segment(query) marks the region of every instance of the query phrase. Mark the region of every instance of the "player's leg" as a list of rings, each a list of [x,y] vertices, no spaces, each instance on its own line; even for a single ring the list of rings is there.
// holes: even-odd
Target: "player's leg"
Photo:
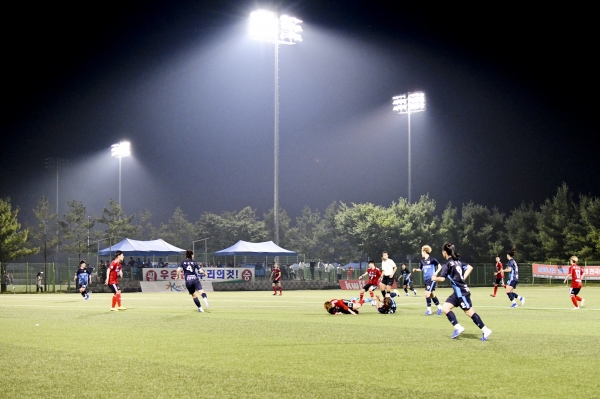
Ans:
[[[463,310],[467,316],[469,316],[472,320],[482,331],[482,336],[481,340],[485,342],[491,334],[492,330],[485,326],[479,315],[475,312],[470,301],[470,297],[462,297],[462,301],[468,309],[463,308]]]
[[[282,293],[282,286],[281,281],[278,282],[279,290],[279,294],[281,297]]]
[[[203,299],[204,302],[207,308],[211,307],[210,306],[207,295],[203,289],[202,285],[199,279],[196,282],[196,291],[198,291]]]
[[[365,290],[367,286],[366,284],[360,291],[359,296],[360,301],[362,301],[364,296]]]
[[[277,293],[276,284],[274,280],[272,283],[273,295],[277,295]]]
[[[126,308],[122,306],[121,293],[120,287],[118,290],[117,297],[117,301],[118,309],[121,310],[126,310]]]
[[[453,293],[446,301],[443,306],[442,310],[454,328],[454,331],[451,337],[453,339],[457,338],[464,331],[464,327],[461,326],[458,322],[456,316],[452,310],[455,307],[456,301]]]
[[[433,303],[437,306],[438,309],[436,313],[438,316],[441,315],[442,311],[442,307],[437,297],[434,292],[437,284],[437,282],[432,282],[431,285],[431,295]]]
[[[117,302],[117,296],[118,288],[116,284],[109,284],[110,291],[114,293],[113,294],[111,301],[111,311],[118,311],[117,306],[116,308]]]

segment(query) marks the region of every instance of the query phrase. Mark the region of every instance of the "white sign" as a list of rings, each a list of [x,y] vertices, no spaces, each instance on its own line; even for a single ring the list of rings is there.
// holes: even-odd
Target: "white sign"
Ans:
[[[202,268],[208,275],[207,277],[202,274],[199,277],[201,282],[207,281],[218,282],[249,282],[254,280],[255,272],[254,268]],[[143,268],[143,281],[149,282],[156,281],[164,281],[181,282],[183,285],[183,279],[177,280],[177,269],[169,268]]]
[[[188,293],[188,291],[183,280],[178,280],[174,281],[142,281],[140,284],[143,292],[183,292]],[[202,281],[202,289],[206,292],[213,292],[213,287],[211,281]]]

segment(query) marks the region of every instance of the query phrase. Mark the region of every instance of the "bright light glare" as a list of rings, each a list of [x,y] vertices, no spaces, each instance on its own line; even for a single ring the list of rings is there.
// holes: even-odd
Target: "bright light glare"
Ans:
[[[425,94],[422,92],[414,92],[412,93],[404,94],[393,97],[393,103],[394,107],[393,110],[401,114],[420,112],[425,111]]]
[[[113,144],[111,147],[111,156],[118,158],[121,158],[126,157],[131,155],[130,148],[130,142],[124,141],[121,142],[117,144]]]
[[[286,15],[282,15],[278,18],[276,13],[266,10],[258,10],[250,13],[249,28],[249,34],[252,39],[279,44],[286,44],[291,45],[303,40],[299,32],[302,32],[302,28],[299,24],[303,22],[297,18]]]

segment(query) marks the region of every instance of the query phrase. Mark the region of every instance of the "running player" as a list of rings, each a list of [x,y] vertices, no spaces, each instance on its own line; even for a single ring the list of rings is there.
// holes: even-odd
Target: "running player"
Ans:
[[[506,288],[506,284],[504,282],[504,269],[502,264],[500,260],[500,255],[496,255],[496,270],[494,273],[495,278],[494,287],[494,293],[489,296],[496,297],[497,290],[499,285],[501,285],[505,288]]]
[[[466,279],[473,269],[472,266],[465,264],[459,260],[459,255],[456,251],[454,245],[450,243],[446,243],[443,247],[442,254],[446,261],[442,267],[438,277],[438,271],[432,276],[432,280],[438,282],[443,282],[447,277],[450,281],[454,292],[445,302],[442,309],[451,323],[454,327],[454,332],[451,337],[453,339],[458,337],[465,329],[459,324],[455,315],[452,309],[458,306],[463,310],[482,331],[482,341],[486,341],[493,331],[487,328],[479,316],[472,307],[469,288],[466,283]]]
[[[380,285],[380,289],[384,297],[389,296],[394,282],[394,276],[397,270],[397,266],[393,260],[388,258],[388,253],[384,251],[382,254],[382,263],[381,265],[382,277]]]
[[[279,289],[279,296],[283,295],[282,294],[282,287],[281,282],[282,274],[278,263],[275,263],[272,270],[270,277],[270,279],[272,282],[272,286],[274,293],[273,295],[277,295],[277,290],[276,285],[278,285]]]
[[[582,281],[585,274],[585,270],[581,266],[577,265],[578,260],[577,256],[573,256],[569,259],[571,264],[569,268],[568,274],[565,279],[563,283],[567,283],[569,277],[571,277],[572,282],[571,283],[570,294],[571,300],[575,307],[571,310],[577,310],[585,305],[585,299],[578,296],[579,293],[582,287]],[[580,301],[581,305],[578,305]]]
[[[518,295],[514,290],[517,286],[519,277],[518,272],[518,265],[513,258],[517,251],[513,248],[507,253],[508,264],[507,262],[507,267],[503,272],[510,272],[509,280],[506,286],[505,285],[507,295],[509,299],[512,303],[511,308],[517,307],[516,298],[518,298],[521,303],[521,306],[524,306],[525,301],[524,297]]]
[[[122,264],[123,258],[124,260],[124,255],[122,251],[116,250],[115,257],[108,267],[108,271],[106,280],[104,285],[108,285],[113,293],[111,311],[125,310],[127,308],[122,307],[121,300],[121,291],[118,284],[119,282],[119,278],[123,278]]]
[[[91,282],[91,274],[90,270],[86,266],[86,262],[82,260],[75,274],[74,279],[76,283],[76,288],[81,294],[85,301],[89,299],[89,294],[87,291],[87,287]]]
[[[384,314],[391,314],[396,313],[396,303],[393,298],[393,296],[396,296],[395,293],[391,293],[391,297],[387,297],[382,300],[378,297],[376,297],[375,301],[376,305],[375,306],[379,313]]]
[[[204,311],[197,296],[198,291],[200,293],[205,303],[207,308],[210,307],[206,293],[202,290],[202,285],[198,276],[198,272],[205,276],[209,275],[193,260],[195,254],[190,250],[186,250],[186,260],[182,261],[177,270],[177,279],[184,277],[186,286],[190,295],[192,296],[194,302],[198,309],[198,312],[204,312]],[[182,272],[184,276],[181,276]]]
[[[410,270],[407,268],[405,263],[402,263],[401,268],[401,276],[399,280],[399,283],[401,278],[403,288],[406,296],[409,296],[408,291],[409,288],[413,292],[416,297],[417,293],[417,292],[414,288]]]
[[[364,303],[363,297],[365,292],[368,291],[372,301],[372,305],[375,306],[373,300],[375,297],[374,290],[379,287],[380,282],[382,274],[380,270],[376,268],[374,260],[368,260],[368,267],[366,271],[363,275],[359,276],[359,280],[368,275],[369,277],[367,282],[360,291],[360,295],[359,300],[361,304]]]
[[[359,313],[358,309],[362,306],[360,302],[342,299],[333,299],[324,303],[324,307],[327,312],[333,315],[340,314],[349,314],[356,315]]]
[[[421,253],[423,258],[420,262],[419,268],[414,268],[412,272],[423,272],[423,275],[425,287],[425,295],[427,307],[425,314],[427,316],[432,314],[431,307],[432,300],[438,309],[436,314],[439,316],[442,312],[442,307],[434,293],[436,286],[436,281],[432,280],[433,275],[438,273],[441,269],[440,263],[434,258],[430,256],[432,250],[429,245],[424,245]]]

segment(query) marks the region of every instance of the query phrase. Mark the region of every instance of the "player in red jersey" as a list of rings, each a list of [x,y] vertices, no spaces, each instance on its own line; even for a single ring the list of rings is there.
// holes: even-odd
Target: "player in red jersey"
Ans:
[[[506,288],[506,286],[504,282],[504,269],[502,264],[500,260],[500,255],[496,255],[496,270],[494,273],[495,278],[494,287],[494,293],[489,296],[495,297],[497,292],[498,286],[501,285],[505,288]]]
[[[125,310],[126,308],[121,305],[121,291],[118,285],[119,279],[123,277],[122,266],[122,262],[124,258],[124,255],[122,251],[118,250],[115,254],[115,257],[108,267],[108,271],[106,280],[104,285],[108,285],[113,293],[111,311]]]
[[[350,314],[355,315],[359,314],[358,309],[362,306],[360,302],[342,299],[333,299],[324,303],[324,307],[327,312],[333,315],[342,314]]]
[[[363,299],[365,291],[368,291],[370,295],[372,301],[375,300],[374,290],[379,287],[380,282],[382,274],[380,270],[376,268],[373,260],[369,260],[367,271],[363,275],[359,276],[359,280],[368,275],[369,277],[368,281],[363,287],[360,292],[360,296],[359,300],[361,304],[364,303]],[[376,302],[372,302],[374,305]]]
[[[282,290],[281,279],[282,275],[281,270],[278,263],[275,263],[272,270],[270,277],[270,279],[272,282],[272,286],[274,293],[273,295],[277,295],[277,289],[276,285],[278,285],[280,293],[279,292],[280,297],[282,294]]]
[[[575,306],[572,310],[577,310],[585,305],[585,299],[578,296],[579,293],[582,287],[582,280],[585,274],[585,270],[581,266],[577,265],[578,259],[576,256],[572,256],[570,259],[571,264],[569,268],[569,272],[564,281],[566,284],[570,275],[572,281],[571,284],[570,294],[571,300]],[[579,301],[581,304],[580,306]]]

